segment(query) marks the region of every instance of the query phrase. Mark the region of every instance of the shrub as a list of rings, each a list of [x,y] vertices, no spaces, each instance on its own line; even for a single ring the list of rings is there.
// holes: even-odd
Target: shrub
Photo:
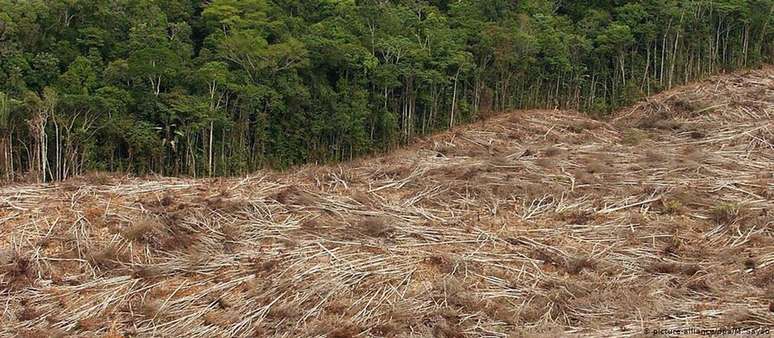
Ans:
[[[672,199],[668,199],[666,200],[662,200],[662,204],[663,210],[665,214],[679,214],[681,213],[683,209],[683,205],[681,201]]]
[[[711,211],[711,216],[714,222],[718,224],[730,224],[736,221],[741,212],[742,208],[739,204],[733,203],[721,203],[713,208]]]

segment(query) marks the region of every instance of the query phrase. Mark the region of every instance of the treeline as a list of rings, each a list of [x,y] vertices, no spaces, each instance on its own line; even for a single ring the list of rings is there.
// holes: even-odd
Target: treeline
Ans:
[[[489,112],[528,107],[568,107],[602,114],[649,94],[717,72],[769,63],[774,55],[773,0],[597,0],[593,1],[543,0],[0,0],[0,177],[7,179],[32,178],[40,181],[59,180],[91,170],[124,171],[193,176],[242,174],[258,168],[340,160],[392,147],[415,136],[473,120]]]

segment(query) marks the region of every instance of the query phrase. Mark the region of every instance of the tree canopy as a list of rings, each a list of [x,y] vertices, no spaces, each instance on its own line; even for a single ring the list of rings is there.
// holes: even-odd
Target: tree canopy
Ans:
[[[393,147],[418,136],[508,109],[540,107],[567,107],[602,115],[646,95],[722,71],[760,65],[774,58],[774,0],[618,0],[614,1],[486,0],[315,0],[293,1],[261,0],[32,0],[26,1],[0,0],[0,175],[8,179],[30,174],[43,181],[61,179],[90,169],[193,176],[242,174],[266,166],[282,168],[300,163],[337,161]]]

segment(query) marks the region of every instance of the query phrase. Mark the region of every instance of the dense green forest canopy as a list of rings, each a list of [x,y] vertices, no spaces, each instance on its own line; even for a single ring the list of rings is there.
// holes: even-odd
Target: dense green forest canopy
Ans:
[[[769,63],[774,53],[773,0],[597,0],[593,1],[545,0],[0,0],[0,176],[10,179],[28,176],[43,181],[63,179],[91,169],[194,176],[242,174],[263,167],[284,167],[300,163],[333,161],[393,147],[417,135],[443,129],[501,110],[534,107],[565,107],[603,114],[648,94],[717,72]]]

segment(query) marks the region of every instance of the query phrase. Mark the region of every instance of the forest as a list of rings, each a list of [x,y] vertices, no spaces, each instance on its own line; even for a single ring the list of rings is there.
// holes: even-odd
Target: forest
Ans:
[[[0,180],[58,181],[93,170],[195,177],[244,174],[258,169],[347,160],[360,155],[389,150],[420,136],[512,109],[535,108],[575,109],[600,117],[645,96],[713,74],[743,68],[754,68],[774,60],[774,0],[554,0],[0,0]]]

